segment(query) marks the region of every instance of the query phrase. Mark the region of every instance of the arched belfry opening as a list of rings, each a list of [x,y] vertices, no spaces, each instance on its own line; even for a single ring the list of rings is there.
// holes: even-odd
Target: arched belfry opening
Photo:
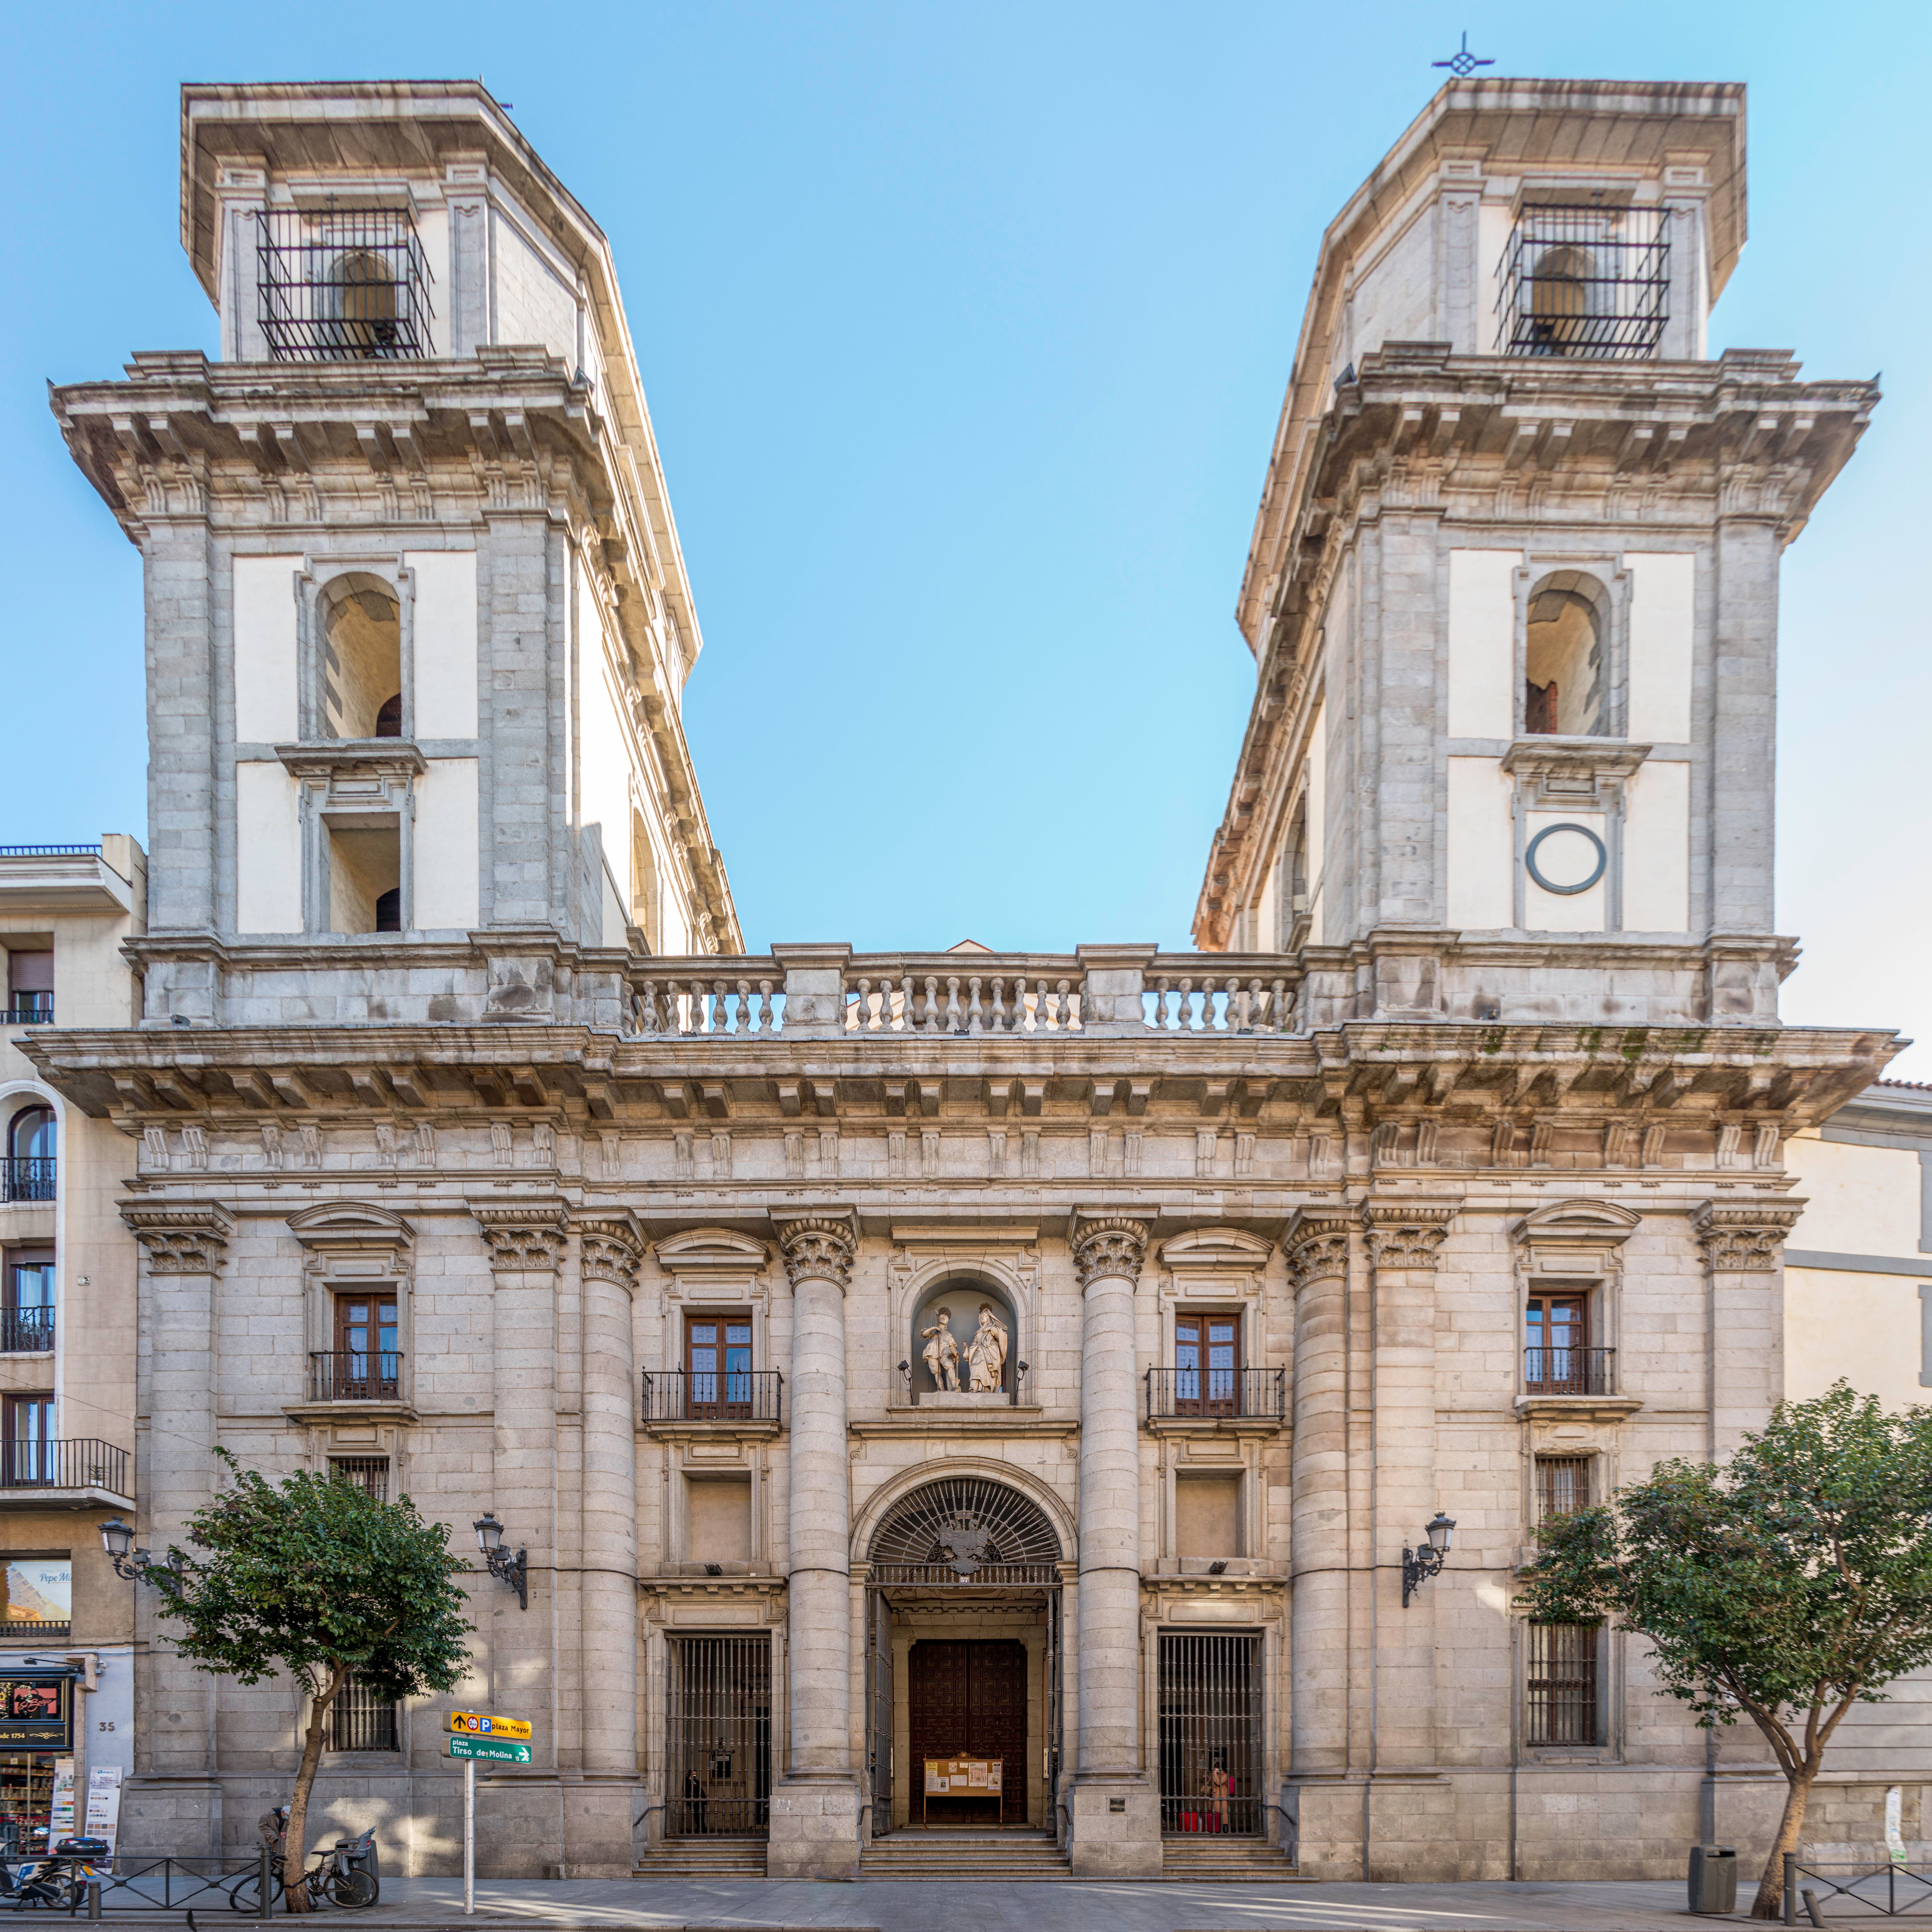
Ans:
[[[866,1540],[866,1693],[872,1836],[896,1831],[1053,1832],[1061,1753],[1061,1565],[1068,1552],[1048,1509],[1013,1484],[977,1472],[958,1472],[922,1484],[889,1504]]]

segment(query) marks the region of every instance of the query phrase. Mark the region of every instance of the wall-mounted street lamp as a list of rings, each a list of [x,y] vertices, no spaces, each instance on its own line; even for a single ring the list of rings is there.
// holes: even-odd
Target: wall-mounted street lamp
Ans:
[[[153,1572],[170,1566],[158,1563],[148,1550],[133,1549],[134,1531],[122,1520],[116,1516],[104,1522],[99,1526],[103,1546],[117,1574],[127,1581],[140,1580],[158,1587],[158,1580]]]
[[[1455,1522],[1439,1510],[1426,1528],[1426,1542],[1415,1549],[1405,1548],[1402,1555],[1402,1604],[1407,1608],[1412,1596],[1424,1581],[1440,1572],[1449,1553]]]
[[[490,1574],[515,1591],[521,1608],[528,1610],[526,1550],[519,1546],[513,1558],[504,1546],[504,1527],[491,1511],[473,1523],[480,1548]]]

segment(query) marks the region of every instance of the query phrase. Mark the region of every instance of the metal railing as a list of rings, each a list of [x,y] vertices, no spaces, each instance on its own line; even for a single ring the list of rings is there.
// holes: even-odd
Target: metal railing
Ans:
[[[782,1374],[778,1371],[700,1372],[676,1370],[643,1372],[641,1379],[643,1422],[714,1422],[778,1424],[782,1419]]]
[[[0,1438],[0,1490],[74,1490],[91,1486],[102,1488],[117,1496],[126,1496],[128,1451],[94,1438]]]
[[[409,211],[394,208],[347,208],[322,211],[282,208],[257,211],[257,284],[260,322],[272,361],[317,362],[423,358],[430,354],[430,270]]]
[[[1932,1900],[1932,1868],[1903,1861],[1834,1862],[1820,1863],[1803,1860],[1798,1853],[1784,1854],[1783,1921],[1786,1926],[1798,1923],[1802,1876],[1816,1880],[1828,1895],[1862,1909],[1856,1915],[1898,1916],[1922,1912]],[[1801,1888],[1808,1917],[1822,1924],[1822,1901],[1809,1886]],[[1900,1885],[1908,1888],[1901,1898]]]
[[[1601,1395],[1612,1393],[1612,1348],[1531,1346],[1524,1351],[1524,1393],[1549,1395]]]
[[[1190,1368],[1151,1368],[1147,1371],[1147,1414],[1148,1420],[1258,1418],[1282,1420],[1286,1415],[1286,1369],[1222,1370]]]
[[[45,1352],[54,1347],[55,1311],[52,1307],[31,1307],[9,1310],[0,1310],[0,1352]]]
[[[104,848],[98,842],[92,844],[0,844],[0,858],[19,856],[100,856]]]
[[[52,1024],[56,1015],[52,992],[16,992],[10,996],[10,1004],[0,1010],[0,1024]]]
[[[0,1199],[9,1202],[52,1202],[57,1196],[58,1156],[0,1156]]]
[[[334,1351],[310,1353],[310,1401],[396,1401],[400,1400],[402,1354],[397,1352]]]
[[[1611,359],[1641,359],[1656,354],[1668,314],[1669,250],[1664,211],[1658,208],[1532,204],[1522,206],[1498,268],[1497,352],[1501,355]]]

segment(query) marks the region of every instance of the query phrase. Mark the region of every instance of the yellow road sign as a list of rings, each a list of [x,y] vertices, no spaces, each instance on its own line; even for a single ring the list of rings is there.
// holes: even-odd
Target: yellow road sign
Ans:
[[[532,1726],[529,1721],[496,1714],[454,1711],[448,1714],[448,1729],[452,1734],[528,1741],[532,1736]]]

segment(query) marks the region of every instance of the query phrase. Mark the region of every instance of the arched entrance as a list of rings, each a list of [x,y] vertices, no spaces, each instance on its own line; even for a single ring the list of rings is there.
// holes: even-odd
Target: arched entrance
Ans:
[[[868,1540],[866,1640],[868,1762],[873,1837],[898,1828],[1054,1829],[1061,1751],[1061,1540],[1045,1509],[1016,1487],[983,1474],[963,1473],[937,1478],[902,1496],[886,1510]]]

